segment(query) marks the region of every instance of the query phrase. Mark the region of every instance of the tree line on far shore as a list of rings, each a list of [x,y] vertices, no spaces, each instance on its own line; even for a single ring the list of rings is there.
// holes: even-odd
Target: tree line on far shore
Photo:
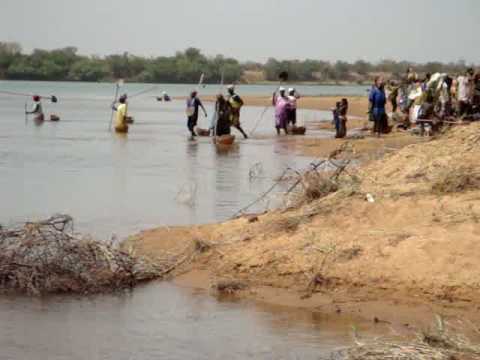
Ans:
[[[75,47],[47,50],[35,49],[31,54],[25,54],[18,43],[0,42],[0,79],[15,80],[83,81],[96,82],[123,79],[134,82],[159,83],[196,83],[201,73],[205,73],[205,83],[220,83],[223,74],[225,83],[237,82],[244,83],[258,83],[278,80],[278,74],[283,71],[288,71],[290,81],[297,82],[328,83],[369,83],[373,77],[380,74],[400,78],[409,66],[414,66],[416,73],[443,72],[453,74],[463,73],[470,65],[463,61],[452,63],[430,62],[422,64],[416,64],[406,61],[383,60],[377,63],[371,63],[361,60],[351,63],[343,61],[331,62],[319,60],[283,60],[269,59],[266,63],[250,62],[243,62],[220,55],[212,57],[203,55],[197,48],[189,48],[172,56],[150,57],[149,58],[132,55],[128,53],[105,56],[105,57],[79,55]]]

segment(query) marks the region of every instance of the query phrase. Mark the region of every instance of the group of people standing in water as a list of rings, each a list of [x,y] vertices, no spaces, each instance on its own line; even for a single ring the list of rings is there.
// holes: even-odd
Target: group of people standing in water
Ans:
[[[244,104],[243,100],[241,98],[235,91],[234,85],[230,85],[227,89],[228,94],[226,98],[221,94],[217,95],[215,106],[215,113],[212,122],[208,131],[211,135],[217,136],[230,135],[232,126],[236,128],[247,140],[248,136],[241,126],[240,119],[240,111]],[[191,140],[194,140],[197,135],[195,131],[198,120],[199,110],[201,108],[206,118],[208,116],[204,106],[198,96],[198,92],[195,90],[191,92],[190,96],[187,100],[187,107],[186,111],[188,119],[186,124],[191,135]]]
[[[242,127],[240,119],[241,108],[245,105],[243,99],[236,93],[234,84],[227,87],[227,95],[220,94],[216,96],[215,109],[215,113],[208,131],[208,135],[219,136],[230,135],[232,127],[238,130],[246,140],[249,137]],[[286,89],[281,87],[272,95],[272,104],[275,110],[275,127],[278,135],[283,130],[285,134],[289,134],[289,129],[296,126],[297,118],[297,100],[300,97],[294,88]],[[208,115],[206,110],[198,95],[198,91],[194,90],[190,94],[186,102],[187,127],[190,134],[190,139],[193,140],[197,137],[197,127],[200,109],[206,118]],[[128,94],[124,94],[111,104],[112,118],[115,111],[115,119],[113,125],[113,129],[118,133],[128,133],[129,129],[130,117],[128,115]],[[24,110],[26,114],[31,114],[35,116],[35,120],[44,121],[44,115],[40,96],[33,96],[34,105],[31,111]],[[157,97],[157,101],[162,101],[167,102],[172,100],[164,91],[161,97]]]
[[[275,128],[279,136],[282,129],[287,135],[289,132],[289,126],[294,127],[297,121],[297,101],[300,97],[294,88],[288,89],[288,95],[285,87],[279,87],[278,92],[274,92],[272,98],[272,104],[275,109]]]
[[[208,135],[221,136],[231,134],[231,127],[237,129],[246,140],[248,136],[241,125],[240,118],[240,111],[244,104],[242,98],[236,93],[234,84],[227,87],[227,96],[220,94],[216,96],[215,113],[210,127],[208,131]],[[279,135],[282,129],[287,135],[289,132],[289,127],[295,127],[297,120],[297,100],[299,96],[295,89],[292,88],[288,89],[288,94],[285,88],[281,87],[272,95],[272,104],[275,109],[275,127]],[[206,117],[208,116],[204,106],[198,96],[198,92],[195,90],[191,92],[186,104],[187,109],[186,111],[188,119],[186,124],[191,135],[190,139],[193,140],[197,136],[196,127],[198,122],[199,110],[201,109]]]

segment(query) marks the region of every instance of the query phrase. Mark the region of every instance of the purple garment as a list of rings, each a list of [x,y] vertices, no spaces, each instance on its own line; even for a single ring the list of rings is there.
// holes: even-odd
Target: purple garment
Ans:
[[[288,98],[279,96],[278,95],[275,99],[275,115],[276,127],[279,128],[286,128],[287,122],[287,115],[289,107],[289,103]]]

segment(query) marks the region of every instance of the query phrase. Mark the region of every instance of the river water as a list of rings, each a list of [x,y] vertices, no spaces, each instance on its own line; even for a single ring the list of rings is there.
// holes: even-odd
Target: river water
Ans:
[[[180,288],[167,283],[158,283],[136,289],[121,296],[99,296],[81,299],[64,297],[46,299],[0,298],[0,359],[5,360],[15,359],[56,360],[101,360],[218,359],[317,359],[328,358],[329,353],[351,344],[351,322],[307,311],[279,308],[246,302],[222,301],[193,290]]]
[[[57,95],[59,103],[43,102],[46,114],[54,113],[62,117],[59,123],[46,122],[39,127],[24,118],[25,97],[0,95],[0,223],[7,224],[47,217],[55,213],[68,213],[74,217],[77,230],[104,239],[116,234],[119,238],[153,226],[204,223],[227,219],[271,186],[273,179],[287,167],[302,169],[312,160],[296,154],[295,139],[274,136],[272,110],[267,111],[253,138],[245,141],[237,135],[238,145],[226,152],[220,151],[206,138],[188,141],[183,101],[160,103],[153,98],[163,90],[174,96],[185,96],[193,86],[185,85],[162,85],[152,92],[130,99],[129,110],[136,120],[127,136],[120,136],[107,131],[111,113],[109,106],[113,97],[113,84],[26,82],[2,81],[0,90]],[[121,296],[105,296],[83,299],[61,297],[41,300],[0,298],[0,359],[158,359],[291,358],[312,359],[348,342],[346,336],[349,328],[313,320],[290,310],[275,310],[246,303],[218,302],[207,294],[195,293],[166,284],[154,284]],[[300,93],[310,95],[362,95],[364,87],[310,87],[297,87]],[[247,132],[254,127],[264,108],[247,107],[242,110],[242,121]],[[300,110],[298,118],[308,127],[314,121],[331,119],[328,112]],[[274,86],[238,86],[240,95],[270,94]],[[122,91],[134,94],[150,87],[145,84],[127,84]],[[199,93],[205,95],[218,93],[218,86],[207,86]],[[277,204],[275,197],[258,205],[257,210]],[[331,136],[320,131],[309,131],[308,136]],[[200,127],[208,127],[209,119],[200,119]],[[210,116],[213,104],[205,104]],[[255,178],[249,175],[255,168]]]
[[[244,141],[237,132],[238,146],[227,152],[218,152],[209,139],[201,138],[194,142],[188,141],[183,100],[160,104],[153,97],[165,89],[173,96],[186,95],[193,85],[165,85],[150,93],[130,99],[129,110],[136,120],[127,136],[112,134],[107,130],[111,115],[110,104],[113,97],[112,84],[24,82],[0,82],[0,90],[56,95],[60,101],[55,105],[43,100],[45,114],[57,113],[62,119],[59,123],[48,122],[36,127],[31,120],[26,125],[24,115],[25,97],[0,95],[0,195],[3,200],[0,206],[0,223],[18,222],[30,218],[47,217],[54,213],[68,213],[76,219],[76,229],[103,238],[109,237],[114,233],[122,237],[146,228],[161,225],[177,225],[212,222],[227,219],[271,185],[273,179],[288,166],[299,169],[307,166],[310,159],[299,157],[295,150],[295,140],[274,136],[272,109],[267,110],[252,140]],[[253,129],[264,109],[256,107],[242,109],[242,123],[247,131]],[[330,113],[300,110],[298,118],[308,126],[312,121],[330,118]],[[270,94],[271,86],[238,86],[239,94]],[[121,90],[133,95],[151,85],[131,84]],[[328,90],[337,93],[359,93],[363,87],[339,87]],[[327,92],[323,87],[300,87],[299,92],[310,94]],[[219,90],[217,85],[201,89],[201,94],[213,94]],[[200,118],[199,127],[209,127],[210,119]],[[248,175],[253,166],[258,172],[254,182]],[[310,131],[308,136],[326,136],[322,133]],[[213,104],[205,104],[210,115],[213,111]]]

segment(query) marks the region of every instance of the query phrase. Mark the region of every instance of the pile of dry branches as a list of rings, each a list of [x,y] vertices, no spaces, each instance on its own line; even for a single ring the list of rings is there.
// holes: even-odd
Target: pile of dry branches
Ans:
[[[344,174],[351,163],[351,159],[345,157],[352,150],[349,143],[344,143],[343,145],[331,153],[327,158],[320,161],[311,163],[309,169],[303,172],[294,171],[297,175],[296,179],[287,191],[287,195],[293,195],[293,202],[294,206],[298,206],[309,203],[316,200],[338,191],[341,187],[345,185],[345,181],[340,177]],[[340,160],[338,158],[341,154],[345,158]],[[351,175],[348,178],[353,179]]]
[[[436,327],[418,333],[415,340],[409,341],[400,337],[397,341],[387,341],[380,339],[373,341],[364,343],[358,340],[356,332],[354,335],[356,346],[332,355],[332,359],[345,360],[382,360],[386,359],[411,360],[467,360],[480,358],[480,346],[472,344],[467,338],[461,335],[454,329],[447,326],[442,317],[436,315]],[[475,325],[475,333],[479,332]]]
[[[101,242],[88,238],[76,237],[73,232],[73,219],[67,215],[56,215],[44,221],[27,223],[20,227],[11,229],[0,228],[0,290],[17,292],[32,295],[39,295],[53,293],[95,293],[114,290],[133,286],[140,282],[158,277],[161,273],[157,268],[130,253],[120,250],[119,244]]]
[[[297,207],[306,203],[308,203],[326,196],[339,190],[341,183],[340,178],[344,174],[351,163],[351,159],[347,156],[354,151],[350,143],[346,142],[337,149],[331,152],[327,158],[318,161],[312,162],[307,170],[303,171],[299,171],[289,167],[280,175],[268,190],[263,193],[255,200],[234,214],[232,218],[236,218],[245,214],[249,209],[263,201],[277,188],[281,185],[290,184],[284,195],[289,204],[287,208]],[[250,180],[252,177],[252,171],[250,171]]]

